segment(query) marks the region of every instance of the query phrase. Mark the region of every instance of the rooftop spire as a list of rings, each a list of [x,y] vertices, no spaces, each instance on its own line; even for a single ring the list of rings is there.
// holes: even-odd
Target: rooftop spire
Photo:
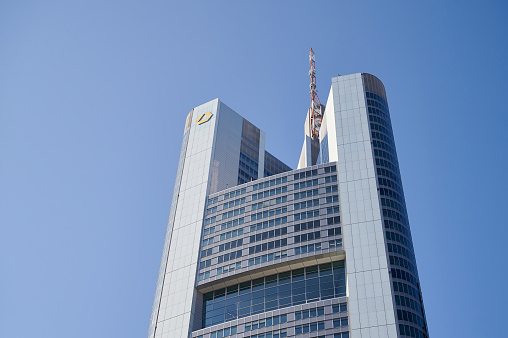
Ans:
[[[310,91],[311,95],[310,110],[310,120],[311,138],[319,138],[319,132],[322,120],[321,104],[317,94],[316,83],[315,57],[314,51],[310,48],[309,58],[310,68],[309,72],[310,80]]]

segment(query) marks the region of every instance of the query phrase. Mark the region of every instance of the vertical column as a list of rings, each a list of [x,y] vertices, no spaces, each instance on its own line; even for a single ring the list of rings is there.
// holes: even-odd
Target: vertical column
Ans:
[[[258,179],[263,178],[264,176],[265,156],[265,133],[264,131],[260,131],[259,149],[258,166]]]
[[[193,310],[197,295],[195,289],[195,282],[200,244],[201,231],[208,187],[216,127],[219,101],[216,99],[194,109],[191,124],[181,179],[173,225],[168,257],[166,263],[166,268],[154,337],[160,338],[186,338],[193,323]],[[199,124],[195,121],[201,114],[209,112],[213,115],[208,121]]]
[[[327,128],[334,127],[336,135],[340,201],[342,213],[343,244],[346,255],[347,282],[350,314],[350,330],[352,338],[397,337],[393,305],[393,300],[387,264],[386,249],[371,144],[361,73],[333,78],[332,86],[334,125],[330,120]],[[334,161],[334,152],[330,150],[330,161]],[[329,137],[334,133],[328,129]]]

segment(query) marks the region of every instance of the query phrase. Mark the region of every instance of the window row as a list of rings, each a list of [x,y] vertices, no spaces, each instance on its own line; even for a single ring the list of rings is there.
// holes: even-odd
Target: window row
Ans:
[[[219,235],[220,240],[223,240],[238,236],[243,234],[243,228],[239,228],[241,229],[238,229],[224,233]]]
[[[242,217],[240,218],[226,222],[222,224],[221,225],[221,230],[228,229],[226,228],[234,227],[240,225],[244,223],[244,218]]]
[[[198,281],[205,280],[203,279],[208,279],[210,276],[210,271],[205,271],[207,272],[200,273],[198,276]]]
[[[287,216],[283,216],[285,217],[282,217],[266,221],[261,222],[250,226],[250,230],[251,232],[254,231],[270,227],[277,225],[283,224],[287,223]]]
[[[287,316],[288,315],[284,314],[282,315],[274,316],[263,319],[258,320],[246,323],[245,322],[244,331],[248,331],[262,328],[287,322]]]
[[[202,241],[202,245],[205,246],[213,243],[214,241],[214,237],[210,237],[210,238],[205,239]]]
[[[417,328],[416,328],[412,326],[401,324],[399,324],[399,329],[400,333],[402,336],[406,336],[418,338],[426,338],[429,336],[423,332]]]
[[[296,224],[292,227],[294,227],[294,232],[302,231],[306,230],[320,227],[320,220],[313,220],[315,221],[310,221],[298,224]]]
[[[398,320],[402,320],[410,322],[417,325],[421,327],[424,327],[424,322],[422,318],[418,315],[409,311],[397,309],[397,314]]]
[[[265,243],[249,247],[249,254],[252,254],[257,253],[276,248],[283,247],[287,245],[287,238],[284,238],[284,239],[272,241],[272,242]]]
[[[401,203],[405,204],[404,195],[402,188],[394,181],[388,178],[378,177],[378,182],[379,186],[383,189],[391,190],[391,192],[387,191],[382,193],[384,195],[395,194],[399,195],[395,198],[400,201],[401,201]],[[386,187],[387,188],[382,188],[382,187]]]
[[[222,255],[218,257],[218,264],[231,260],[242,257],[242,250],[237,250],[239,251],[234,251],[230,253]]]
[[[402,185],[400,177],[394,172],[391,172],[393,171],[382,168],[378,168],[376,169],[378,176],[384,176],[396,182],[400,186]]]
[[[328,186],[325,188],[325,192],[327,193],[334,192],[338,191],[338,186],[336,185],[331,185],[333,186]]]
[[[337,176],[335,175],[333,176],[329,176],[325,177],[325,183],[336,182],[337,180]]]
[[[418,275],[416,267],[410,262],[407,260],[401,257],[389,255],[390,260],[390,264],[393,265],[395,265],[403,267],[412,272],[416,275]]]
[[[376,148],[382,149],[388,152],[393,156],[396,158],[397,158],[397,154],[394,148],[387,142],[386,142],[383,140],[376,139],[373,137],[372,145]]]
[[[393,129],[392,128],[391,123],[388,123],[390,122],[385,119],[387,118],[377,116],[372,114],[370,114],[369,117],[369,121],[377,123],[382,125],[388,129],[389,130]]]
[[[284,228],[280,228],[250,236],[250,243],[267,239],[287,234],[287,227],[282,227]]]
[[[318,185],[318,179],[311,179],[313,180],[304,181],[299,183],[295,183],[294,186],[294,190],[312,186]]]
[[[213,206],[215,207],[208,208],[206,211],[206,215],[208,215],[212,213],[215,213],[217,210],[217,206]]]
[[[392,278],[401,279],[406,281],[409,282],[415,286],[417,286],[419,285],[419,281],[411,274],[410,273],[399,269],[393,268],[391,268],[391,272]]]
[[[333,206],[331,207],[327,207],[327,214],[334,213],[340,212],[339,211],[339,206]]]
[[[213,227],[207,228],[204,230],[203,235],[204,236],[214,233],[215,229],[214,225]]]
[[[281,197],[280,197],[257,203],[252,204],[251,206],[251,210],[255,210],[271,206],[282,203],[287,202],[287,196],[283,196]]]
[[[375,107],[383,111],[387,114],[388,114],[388,109],[382,104],[378,102],[371,100],[367,100],[367,104],[370,106]]]
[[[337,235],[340,235],[341,233],[341,228],[339,227],[336,228],[328,229],[328,235],[329,237]]]
[[[347,312],[347,303],[339,303],[341,304],[336,304],[332,305],[332,309],[333,313],[346,312]]]
[[[204,268],[212,266],[211,265],[211,259],[209,259],[205,261],[201,261],[199,265],[199,268],[200,270]]]
[[[403,215],[394,210],[383,208],[383,216],[386,217],[394,219],[400,222],[401,223],[409,229],[409,223],[406,217]]]
[[[318,239],[321,237],[321,233],[320,231],[316,231],[316,232],[307,233],[295,236],[294,237],[294,243],[298,243],[312,240],[317,239]]]
[[[325,173],[336,172],[336,167],[334,164],[333,166],[329,166],[324,168],[324,171]]]
[[[310,200],[294,204],[294,210],[298,210],[302,208],[305,208],[319,205],[319,199],[313,199],[315,200]]]
[[[279,241],[275,241],[255,246],[249,248],[249,254],[253,254],[280,247],[287,246],[287,239],[283,239]],[[250,266],[270,261],[287,256],[286,250],[282,257],[278,252],[248,259],[248,265]],[[294,248],[294,254],[297,255],[315,251],[322,249],[322,243],[315,243]],[[242,250],[223,255],[218,257],[218,264],[230,260],[242,257]],[[329,248],[342,247],[342,239],[340,238],[334,240],[328,241]],[[200,269],[211,266],[211,259],[200,262]],[[211,254],[207,249],[205,253],[203,250],[202,256],[203,258]]]
[[[317,322],[313,322],[305,324],[295,326],[295,335],[303,334],[317,331],[326,329],[325,328],[325,322],[323,321],[319,321]]]
[[[295,255],[303,254],[309,252],[318,251],[316,250],[321,250],[321,243],[316,243],[312,244],[299,247],[297,247],[294,249]]]
[[[240,205],[245,203],[246,199],[247,198],[243,197],[238,199],[237,199],[227,202],[223,204],[223,209],[225,209],[236,206]]]
[[[300,213],[295,213],[293,216],[294,220],[302,220],[308,218],[319,216],[319,209],[315,209],[317,210],[313,210]]]
[[[283,176],[285,177],[269,180],[271,181],[266,181],[261,183],[255,184],[253,186],[253,190],[256,190],[264,188],[278,184],[285,183],[287,182],[287,176]]]
[[[279,207],[281,208],[277,208],[261,212],[255,214],[251,214],[251,221],[258,220],[262,218],[264,218],[276,215],[287,212],[287,207]]]
[[[380,96],[372,92],[366,92],[367,99],[368,98],[374,99],[379,101],[385,105],[387,106],[387,104],[385,100]]]
[[[237,247],[241,247],[239,246],[243,245],[243,238],[239,238],[241,239],[231,241],[231,242],[226,243],[219,245],[219,252],[223,252],[222,251],[231,249]]]
[[[237,332],[237,326],[231,326],[233,327],[223,329],[221,330],[215,331],[210,334],[210,338],[220,338],[227,337],[233,335],[235,335]]]
[[[258,162],[249,156],[241,152],[240,155],[240,159],[244,161],[248,164],[257,169],[258,169]]]
[[[391,170],[392,171],[399,176],[400,176],[400,171],[398,167],[391,162],[380,158],[375,158],[376,166],[381,166]]]
[[[413,287],[405,283],[394,281],[393,284],[394,291],[404,293],[408,295],[410,295],[416,299],[420,299],[419,294],[419,292]]]
[[[252,210],[255,210],[285,202],[287,201],[287,195],[282,197],[277,198],[270,200],[251,205]],[[278,214],[282,212],[287,212],[287,207],[285,207],[284,211],[276,209],[265,211],[262,213],[258,213],[251,215],[251,220],[254,220]],[[315,199],[294,204],[294,209],[297,210],[303,208],[319,205],[319,199]],[[245,206],[222,214],[222,219],[226,219],[245,213]],[[216,223],[216,216],[205,219],[205,225]],[[338,201],[338,195],[326,197],[327,203],[330,202]],[[338,187],[335,185],[326,187],[327,192],[337,191]],[[327,209],[327,213],[334,212],[338,212],[338,205],[332,209]],[[210,212],[216,212],[217,207],[212,207]],[[316,189],[308,191],[313,193],[319,191]],[[243,199],[238,199],[239,202],[245,199]],[[231,201],[235,203],[237,201]],[[207,209],[207,215],[209,212]]]
[[[304,191],[297,193],[294,194],[294,198],[295,200],[308,197],[314,196],[318,195],[319,190],[317,189],[312,189],[310,190]]]
[[[246,338],[283,338],[287,337],[287,330],[285,329],[281,329],[280,330],[276,330],[269,332],[256,334],[254,335],[244,337]]]
[[[389,252],[393,253],[397,253],[404,256],[414,263],[415,263],[414,253],[404,247],[401,246],[396,244],[391,243],[387,243],[388,251]]]
[[[241,262],[238,262],[236,263],[218,268],[217,267],[216,274],[218,275],[236,270],[240,268],[241,268]]]
[[[213,248],[208,248],[210,249],[202,250],[201,253],[201,257],[205,257],[211,255],[213,252]]]
[[[402,213],[403,215],[407,215],[407,212],[404,206],[397,202],[389,199],[383,198],[381,198],[381,203],[383,207],[389,207],[393,209],[395,209]]]
[[[245,213],[245,207],[243,207],[238,209],[232,210],[222,214],[222,218],[223,220],[229,218],[240,215],[241,214]]]
[[[332,263],[327,263],[294,270],[256,279],[210,292],[203,295],[203,327],[214,325],[245,316],[313,301],[345,296],[345,274],[344,261],[337,261]]]
[[[395,295],[396,305],[399,306],[404,306],[412,309],[418,313],[423,316],[422,308],[420,303],[413,300],[409,298],[403,296]]]
[[[294,174],[294,180],[297,180],[302,179],[308,177],[315,176],[318,174],[318,170],[316,169],[312,169],[314,170],[309,170],[302,172]]]
[[[389,118],[389,115],[383,111],[379,109],[372,107],[368,107],[368,113],[370,114],[374,114],[381,117]]]
[[[404,245],[410,249],[412,251],[414,251],[412,243],[413,242],[409,240],[405,237],[397,233],[392,232],[388,231],[385,231],[387,239],[393,241],[400,243]]]
[[[226,199],[235,197],[246,193],[246,188],[242,188],[235,191],[230,192],[225,194],[223,199],[225,200]]]
[[[250,266],[257,265],[262,263],[271,261],[282,258],[287,257],[287,250],[283,250],[283,251],[267,254],[249,259],[248,262],[248,266]]]
[[[252,201],[266,197],[271,196],[278,194],[287,192],[287,186],[283,186],[283,187],[276,188],[253,194],[252,197]]]
[[[333,322],[333,326],[334,328],[346,326],[348,325],[348,317],[341,317],[343,318],[334,319]]]
[[[375,157],[379,158],[380,157],[384,158],[388,160],[396,166],[398,165],[398,161],[397,158],[390,153],[386,152],[386,151],[375,148],[374,149],[374,153]]]
[[[390,146],[394,149],[395,149],[395,144],[392,138],[388,136],[383,133],[374,131],[371,131],[371,135],[373,140],[378,140],[383,142],[389,145]]]
[[[295,312],[295,320],[305,319],[307,318],[319,316],[324,315],[324,307],[322,306],[320,307],[318,307]]]
[[[338,195],[333,195],[331,196],[327,196],[326,199],[326,203],[337,202],[338,200]]]
[[[339,239],[332,240],[328,242],[329,244],[329,248],[334,248],[343,246],[342,245],[342,240],[341,238]]]
[[[333,337],[334,338],[348,338],[350,337],[349,332],[342,332],[340,333],[335,333]]]

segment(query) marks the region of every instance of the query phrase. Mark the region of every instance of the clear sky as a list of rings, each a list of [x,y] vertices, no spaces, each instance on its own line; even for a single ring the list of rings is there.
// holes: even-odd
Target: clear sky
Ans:
[[[504,1],[178,1],[28,1],[3,0],[0,5],[0,337],[144,337],[147,331],[186,114],[194,107],[217,97],[266,132],[267,150],[295,168],[303,139],[303,123],[309,102],[308,49],[316,51],[317,84],[321,100],[326,102],[332,76],[361,72],[373,73],[384,82],[388,96],[431,337],[501,337],[505,331],[508,276],[508,224],[505,212],[508,208],[507,109],[504,100],[508,93],[508,3]]]

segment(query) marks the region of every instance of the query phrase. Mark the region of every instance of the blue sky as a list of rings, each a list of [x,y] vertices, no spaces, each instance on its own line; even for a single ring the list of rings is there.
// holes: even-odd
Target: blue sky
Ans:
[[[387,90],[431,337],[487,337],[503,335],[506,310],[508,277],[506,240],[508,233],[505,212],[508,205],[507,110],[503,100],[508,91],[508,30],[506,1],[305,1],[185,1],[112,1],[2,1],[0,10],[0,337],[141,337],[146,336],[186,114],[194,107],[217,97],[266,132],[267,149],[295,168],[302,141],[303,123],[308,104],[308,48],[316,52],[317,84],[321,101],[326,102],[332,76],[366,71],[380,77]]]

